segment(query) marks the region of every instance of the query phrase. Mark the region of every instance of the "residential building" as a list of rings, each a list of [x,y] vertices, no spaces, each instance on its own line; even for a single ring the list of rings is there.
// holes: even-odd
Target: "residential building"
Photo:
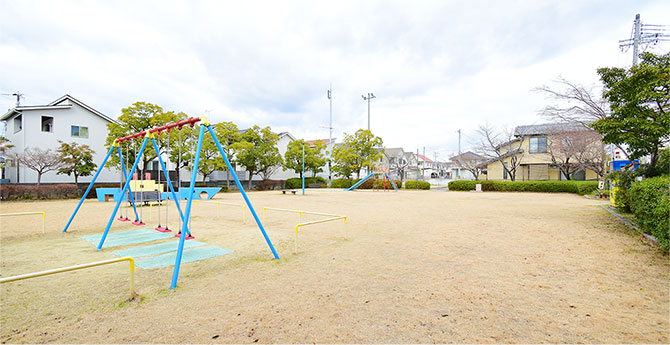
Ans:
[[[515,127],[514,138],[510,141],[501,145],[501,152],[505,152],[503,160],[508,167],[512,166],[512,159],[516,159],[519,163],[515,180],[521,181],[526,180],[566,180],[566,176],[561,172],[556,161],[552,157],[550,150],[552,144],[556,145],[566,141],[565,135],[572,133],[586,133],[591,130],[578,123],[549,123],[551,124],[529,125]],[[511,178],[499,160],[490,160],[487,165],[487,180],[510,180]],[[594,180],[598,178],[597,174],[589,169],[576,171],[570,178],[576,180]],[[594,147],[602,150],[602,144],[599,140]]]
[[[108,150],[105,146],[105,140],[107,136],[107,125],[116,121],[71,96],[67,94],[46,105],[21,105],[10,109],[0,117],[0,121],[5,123],[6,136],[14,147],[8,150],[5,177],[12,183],[37,183],[37,173],[19,163],[15,157],[22,154],[28,147],[33,147],[55,151],[60,146],[59,141],[74,142],[87,145],[95,152],[93,160],[99,166],[102,162]],[[96,182],[111,183],[120,181],[120,170],[113,168],[103,168]],[[41,183],[74,183],[74,177],[66,175],[59,175],[54,171],[43,174]],[[92,176],[78,178],[80,183],[91,182]]]
[[[478,167],[482,170],[486,171],[486,158],[471,151],[467,151],[457,155],[450,157],[449,170],[446,175],[446,178],[457,180],[475,180],[475,175],[470,171]],[[478,178],[485,178],[481,174]]]

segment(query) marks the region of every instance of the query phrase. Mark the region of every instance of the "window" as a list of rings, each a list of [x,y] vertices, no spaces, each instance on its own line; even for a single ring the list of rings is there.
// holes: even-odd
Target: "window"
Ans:
[[[541,137],[531,137],[529,143],[529,152],[532,153],[546,153],[547,151],[547,138],[548,137],[545,136]]]
[[[42,116],[41,119],[41,131],[44,132],[53,132],[53,117],[47,116]]]
[[[13,121],[14,123],[14,133],[16,133],[22,130],[22,115],[19,115],[15,117]]]
[[[88,127],[73,125],[71,127],[71,136],[74,137],[84,138],[88,138]]]

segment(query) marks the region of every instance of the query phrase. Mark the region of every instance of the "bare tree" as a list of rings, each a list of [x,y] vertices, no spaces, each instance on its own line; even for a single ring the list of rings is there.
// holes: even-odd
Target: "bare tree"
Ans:
[[[594,131],[586,131],[580,135],[583,143],[583,148],[576,157],[577,160],[582,168],[592,170],[598,175],[598,179],[603,180],[608,172],[608,167],[607,163],[609,160],[604,148],[602,141],[602,135]]]
[[[501,132],[497,132],[494,126],[487,124],[479,127],[478,131],[481,137],[478,146],[476,150],[482,155],[489,160],[495,160],[501,163],[502,167],[509,176],[511,181],[515,181],[517,170],[521,162],[524,152],[521,148],[525,137],[522,135],[515,136],[513,131],[505,129]]]
[[[466,152],[456,156],[456,160],[460,166],[470,172],[474,176],[475,180],[478,180],[479,176],[483,171],[485,167],[484,163],[486,161],[484,157],[478,155],[471,152]]]
[[[596,87],[586,87],[569,81],[562,77],[558,77],[554,82],[557,86],[554,88],[544,85],[533,89],[533,91],[539,92],[544,94],[555,103],[548,105],[538,112],[540,115],[547,118],[553,122],[566,122],[579,123],[585,127],[590,129],[590,124],[595,121],[609,117],[611,112],[609,102],[605,99],[596,95]],[[619,145],[614,144],[627,158],[628,156],[627,151]]]
[[[393,157],[388,157],[391,171],[395,170],[399,176],[401,183],[403,182],[408,170],[409,164],[408,160],[403,153],[397,156]]]
[[[581,135],[584,131],[567,131],[554,134],[547,138],[547,148],[553,164],[555,165],[567,180],[570,180],[573,174],[582,168],[577,159],[577,155],[584,150],[584,142]]]
[[[576,171],[589,169],[593,171],[597,174],[599,179],[603,179],[607,170],[606,166],[607,158],[602,141],[602,136],[593,130],[589,129],[573,129],[557,132],[548,137],[548,153],[550,154],[553,164],[557,166],[563,175],[569,180]]]
[[[29,147],[25,149],[23,154],[19,155],[19,161],[27,167],[37,173],[37,185],[39,186],[41,182],[41,176],[48,172],[57,170],[61,167],[63,163],[59,154],[49,149],[44,150],[37,147]]]

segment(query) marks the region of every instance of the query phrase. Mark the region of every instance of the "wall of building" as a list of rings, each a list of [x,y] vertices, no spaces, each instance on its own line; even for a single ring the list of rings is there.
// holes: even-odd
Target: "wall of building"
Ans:
[[[28,147],[37,147],[45,149],[57,150],[60,145],[58,139],[69,143],[74,142],[89,145],[95,152],[93,161],[99,166],[109,150],[104,145],[108,133],[107,126],[109,122],[76,104],[72,104],[72,108],[66,109],[38,110],[22,110],[23,126],[21,131],[14,133],[14,127],[13,118],[8,120],[7,137],[15,147],[11,149],[10,153],[21,153]],[[6,177],[10,179],[10,183],[37,183],[37,173],[19,164],[18,179],[17,178],[17,169],[14,163],[10,163],[6,171]],[[74,176],[59,175],[54,172],[48,172],[42,176],[41,183],[74,183]],[[97,182],[111,183],[119,181],[120,172],[116,169],[104,168],[100,174]],[[75,125],[88,127],[88,138],[71,137],[71,125]],[[42,132],[41,116],[48,116],[53,117],[53,123],[52,132]],[[78,178],[80,183],[91,182],[92,176]]]

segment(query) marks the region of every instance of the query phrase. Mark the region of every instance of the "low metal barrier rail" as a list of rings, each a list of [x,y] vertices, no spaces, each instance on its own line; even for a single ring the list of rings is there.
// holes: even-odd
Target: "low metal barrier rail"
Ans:
[[[204,203],[215,204],[217,205],[217,217],[220,217],[220,205],[241,207],[239,208],[241,208],[242,219],[244,224],[246,224],[246,217],[245,206],[241,204],[229,203],[226,202],[210,201],[194,200],[196,204],[196,205],[200,202]]]
[[[298,213],[298,219],[301,220],[302,216],[302,214],[308,214],[325,216],[334,217],[341,217],[341,216],[334,214],[325,213],[308,211],[298,210],[288,209],[269,207],[264,207],[263,210],[263,223],[265,223],[265,216],[266,210],[272,210],[276,211],[285,212]]]
[[[42,233],[45,233],[45,212],[18,212],[16,213],[10,213],[0,214],[0,216],[17,216],[30,215],[41,214],[42,216],[43,221],[42,228]]]
[[[122,257],[124,258],[119,258],[107,260],[84,264],[55,269],[9,277],[3,278],[0,279],[0,284],[44,276],[93,267],[125,261],[129,261],[130,265],[130,298],[134,298],[137,295],[134,290],[134,274],[135,268],[134,259],[131,257]]]
[[[294,253],[298,254],[297,253],[297,248],[298,228],[300,227],[304,227],[304,226],[333,221],[340,220],[338,219],[343,219],[345,225],[347,222],[347,217],[345,216],[338,216],[336,217],[318,220],[302,223],[300,223],[295,226],[294,243]]]

